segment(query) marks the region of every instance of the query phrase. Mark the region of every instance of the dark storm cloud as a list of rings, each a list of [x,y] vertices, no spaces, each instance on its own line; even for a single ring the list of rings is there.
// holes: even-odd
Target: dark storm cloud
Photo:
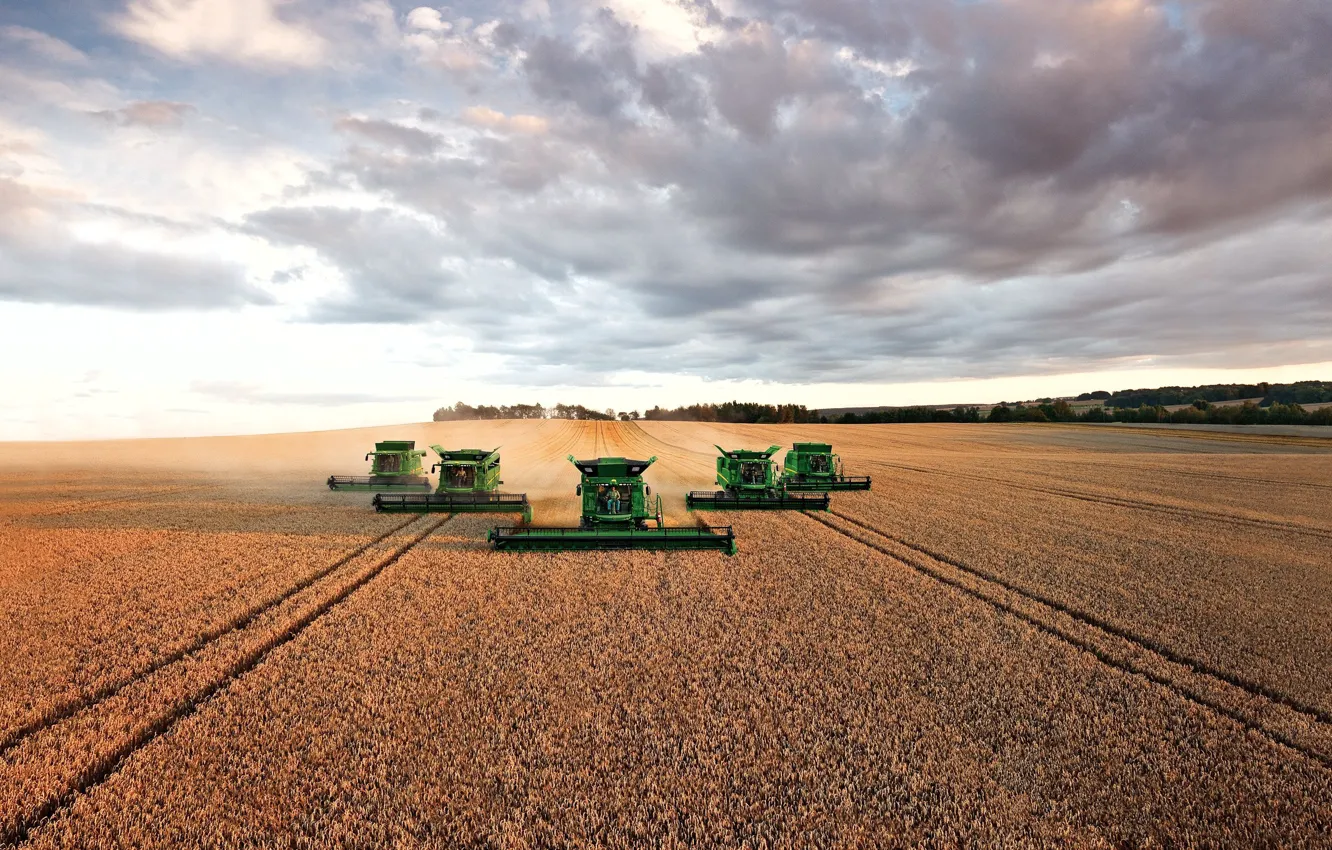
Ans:
[[[78,208],[44,196],[19,182],[0,177],[0,300],[53,304],[86,304],[143,310],[206,309],[273,303],[272,297],[248,283],[242,267],[224,260],[129,248],[119,244],[98,244],[81,241],[59,223],[74,214]]]
[[[347,299],[325,300],[310,318],[324,322],[408,322],[450,306],[450,290],[456,286],[459,276],[442,265],[445,249],[437,235],[419,223],[384,210],[367,211],[332,208],[279,208],[250,215],[246,221],[247,231],[278,243],[310,247],[345,274],[350,291]]]
[[[609,9],[602,9],[595,22],[601,37],[594,49],[579,49],[564,38],[540,35],[527,44],[523,70],[533,93],[546,100],[572,104],[586,114],[609,119],[621,113],[639,87],[637,65],[632,43],[632,30],[617,19]]]
[[[712,2],[682,3],[709,31],[697,52],[648,51],[644,34],[606,8],[571,26],[508,15],[493,30],[495,76],[464,99],[490,109],[483,123],[444,103],[423,108],[431,133],[371,117],[340,128],[377,144],[354,145],[318,177],[329,185],[364,189],[418,215],[272,211],[251,218],[251,231],[288,244],[308,244],[347,275],[350,293],[315,312],[318,319],[424,322],[477,303],[470,291],[490,285],[532,299],[506,321],[516,336],[475,336],[476,350],[504,355],[519,366],[597,371],[627,354],[700,375],[794,380],[923,378],[1091,368],[1143,355],[1214,360],[1226,348],[1326,339],[1332,303],[1321,230],[1332,193],[1332,6],[1322,0],[1158,2],[1127,0],[1011,0],[1007,2],[751,0],[728,19]],[[600,316],[597,334],[569,335],[578,314]],[[499,108],[538,116],[519,133]]]

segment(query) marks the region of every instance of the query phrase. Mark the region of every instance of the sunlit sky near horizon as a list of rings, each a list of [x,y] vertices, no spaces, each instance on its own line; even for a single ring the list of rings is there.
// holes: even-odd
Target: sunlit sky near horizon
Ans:
[[[505,0],[432,6],[386,0],[0,0],[0,356],[5,364],[0,440],[252,433],[423,421],[441,404],[570,403],[623,410],[733,399],[827,407],[988,402],[1158,385],[1332,379],[1332,5],[1324,1],[1176,0]]]

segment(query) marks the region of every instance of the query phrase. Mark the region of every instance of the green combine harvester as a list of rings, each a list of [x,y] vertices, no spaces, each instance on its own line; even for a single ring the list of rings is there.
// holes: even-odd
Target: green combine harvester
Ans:
[[[427,453],[423,450],[415,450],[415,441],[384,441],[375,443],[375,450],[366,454],[366,460],[373,459],[369,476],[329,476],[327,483],[328,489],[355,491],[388,490],[415,488],[429,489],[430,483],[422,468],[422,459]]]
[[[847,476],[842,473],[840,457],[832,452],[832,445],[824,443],[795,443],[786,454],[784,462],[784,473],[778,484],[787,491],[808,491],[825,492],[871,490],[871,480],[870,476]]]
[[[379,493],[372,501],[376,511],[392,513],[520,513],[524,523],[532,520],[532,510],[526,494],[499,493],[497,489],[501,483],[499,450],[467,449],[447,450],[438,445],[431,445],[432,449],[441,459],[431,468],[431,472],[439,471],[438,485],[434,493]]]
[[[781,448],[774,444],[764,451],[718,449],[716,483],[725,489],[717,491],[692,491],[687,494],[686,505],[689,510],[828,510],[831,504],[827,492],[818,494],[795,494],[786,492],[778,480],[772,455]]]
[[[660,496],[652,497],[651,489],[642,479],[643,472],[658,459],[654,456],[646,461],[621,458],[576,459],[572,454],[568,458],[581,473],[581,481],[574,491],[582,500],[580,525],[576,528],[496,527],[487,536],[494,549],[509,551],[665,550],[707,550],[735,554],[736,544],[732,527],[726,526],[664,527]],[[647,527],[650,521],[655,523],[655,528]]]

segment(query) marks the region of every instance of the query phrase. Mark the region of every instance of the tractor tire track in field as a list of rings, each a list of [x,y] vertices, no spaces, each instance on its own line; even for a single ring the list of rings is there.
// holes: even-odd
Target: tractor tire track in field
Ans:
[[[711,469],[716,456],[715,452],[704,452],[666,441],[651,434],[634,423],[630,423],[632,429],[631,434],[649,447],[661,447],[648,449],[652,453],[659,451],[666,457],[682,455],[689,455],[699,459],[699,462]]]
[[[628,427],[621,430],[620,439],[629,449],[642,455],[643,459],[656,455],[675,465],[686,466],[697,466],[701,469],[712,470],[712,455],[706,455],[664,442],[650,435],[634,423],[628,423]]]
[[[245,628],[256,619],[322,579],[421,517],[413,517],[354,549],[333,563],[307,576],[296,584],[252,606],[225,623],[197,635],[194,640],[153,661],[146,667],[128,676],[101,686],[54,707],[51,711],[23,723],[0,736],[0,758],[4,757],[25,739],[115,695],[125,688],[233,633]]]
[[[1260,528],[1323,538],[1332,540],[1332,529],[1211,510],[1199,507],[1189,507],[1109,495],[1015,483],[1005,479],[897,464],[881,462],[873,465],[947,478],[995,483],[1009,488],[1095,503],[1127,508],[1189,519],[1196,519],[1229,524],[1238,523]]]
[[[1306,705],[1285,695],[1184,656],[1164,646],[1038,594],[1032,593],[998,577],[880,530],[856,518],[834,511],[829,515],[805,514],[808,518],[911,569],[1011,615],[1042,632],[1089,654],[1108,666],[1149,681],[1298,753],[1328,768],[1332,768],[1332,715],[1314,706]]]
[[[564,454],[576,447],[580,436],[580,430],[575,422],[560,419],[558,428],[549,435],[544,435],[530,446],[530,452],[538,456],[557,455],[562,460]]]
[[[183,655],[131,683],[144,692],[122,700],[131,720],[107,710],[108,717],[97,716],[99,708],[117,700],[111,696],[65,718],[65,723],[44,727],[58,751],[67,724],[85,727],[85,739],[99,742],[123,735],[109,750],[96,753],[91,764],[63,764],[50,758],[49,751],[36,752],[30,762],[22,760],[28,745],[47,743],[34,734],[12,747],[0,764],[0,787],[28,762],[39,770],[65,766],[67,775],[46,781],[41,794],[18,793],[20,811],[0,811],[0,848],[25,844],[34,829],[72,807],[78,797],[111,778],[129,759],[264,661],[273,651],[295,639],[320,618],[378,576],[454,516],[450,514],[429,525],[363,571],[349,575],[345,584],[333,579],[324,583],[337,588],[312,601],[292,619],[269,623],[271,631],[257,626],[252,643],[243,643],[249,629],[240,625],[189,655]],[[398,531],[427,517],[414,517],[338,562],[342,567]],[[153,682],[158,678],[184,681],[173,697],[167,692],[172,681]],[[153,698],[163,699],[157,717],[150,716]],[[223,646],[226,636],[236,636],[239,646]],[[149,717],[133,710],[149,702]],[[133,691],[136,687],[122,686],[116,694]],[[319,592],[318,579],[306,585]],[[274,613],[273,621],[281,612],[270,609],[262,613]],[[222,657],[214,659],[205,657],[211,652]],[[336,567],[323,573],[327,579]]]

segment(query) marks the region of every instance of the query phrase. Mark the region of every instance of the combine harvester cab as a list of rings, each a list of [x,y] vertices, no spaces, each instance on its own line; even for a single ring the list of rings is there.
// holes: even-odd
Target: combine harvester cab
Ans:
[[[327,481],[328,489],[355,491],[413,489],[429,489],[430,484],[422,468],[422,459],[427,453],[423,450],[415,450],[415,441],[383,441],[376,443],[374,451],[367,453],[366,460],[371,460],[370,476],[330,476]]]
[[[842,473],[840,457],[832,452],[832,445],[823,443],[794,443],[791,449],[786,453],[780,486],[787,491],[833,492],[871,490],[871,480],[870,476],[847,476]]]
[[[439,483],[434,493],[377,494],[372,501],[376,511],[394,513],[520,513],[524,522],[531,522],[532,510],[526,494],[499,493],[497,488],[502,483],[499,450],[465,449],[447,450],[438,445],[431,445],[441,461],[430,468],[432,472],[439,471]]]
[[[568,458],[581,473],[581,481],[574,491],[581,500],[581,522],[577,528],[495,527],[487,537],[496,550],[519,551],[659,550],[692,550],[721,551],[731,556],[737,551],[732,527],[664,527],[660,495],[654,497],[642,477],[646,469],[657,460],[655,456],[645,461],[620,458],[575,459],[571,454]]]
[[[829,510],[830,500],[826,492],[814,494],[792,494],[785,491],[778,480],[772,455],[781,448],[776,444],[763,451],[718,449],[716,483],[725,489],[717,491],[690,491],[685,499],[688,510]]]

